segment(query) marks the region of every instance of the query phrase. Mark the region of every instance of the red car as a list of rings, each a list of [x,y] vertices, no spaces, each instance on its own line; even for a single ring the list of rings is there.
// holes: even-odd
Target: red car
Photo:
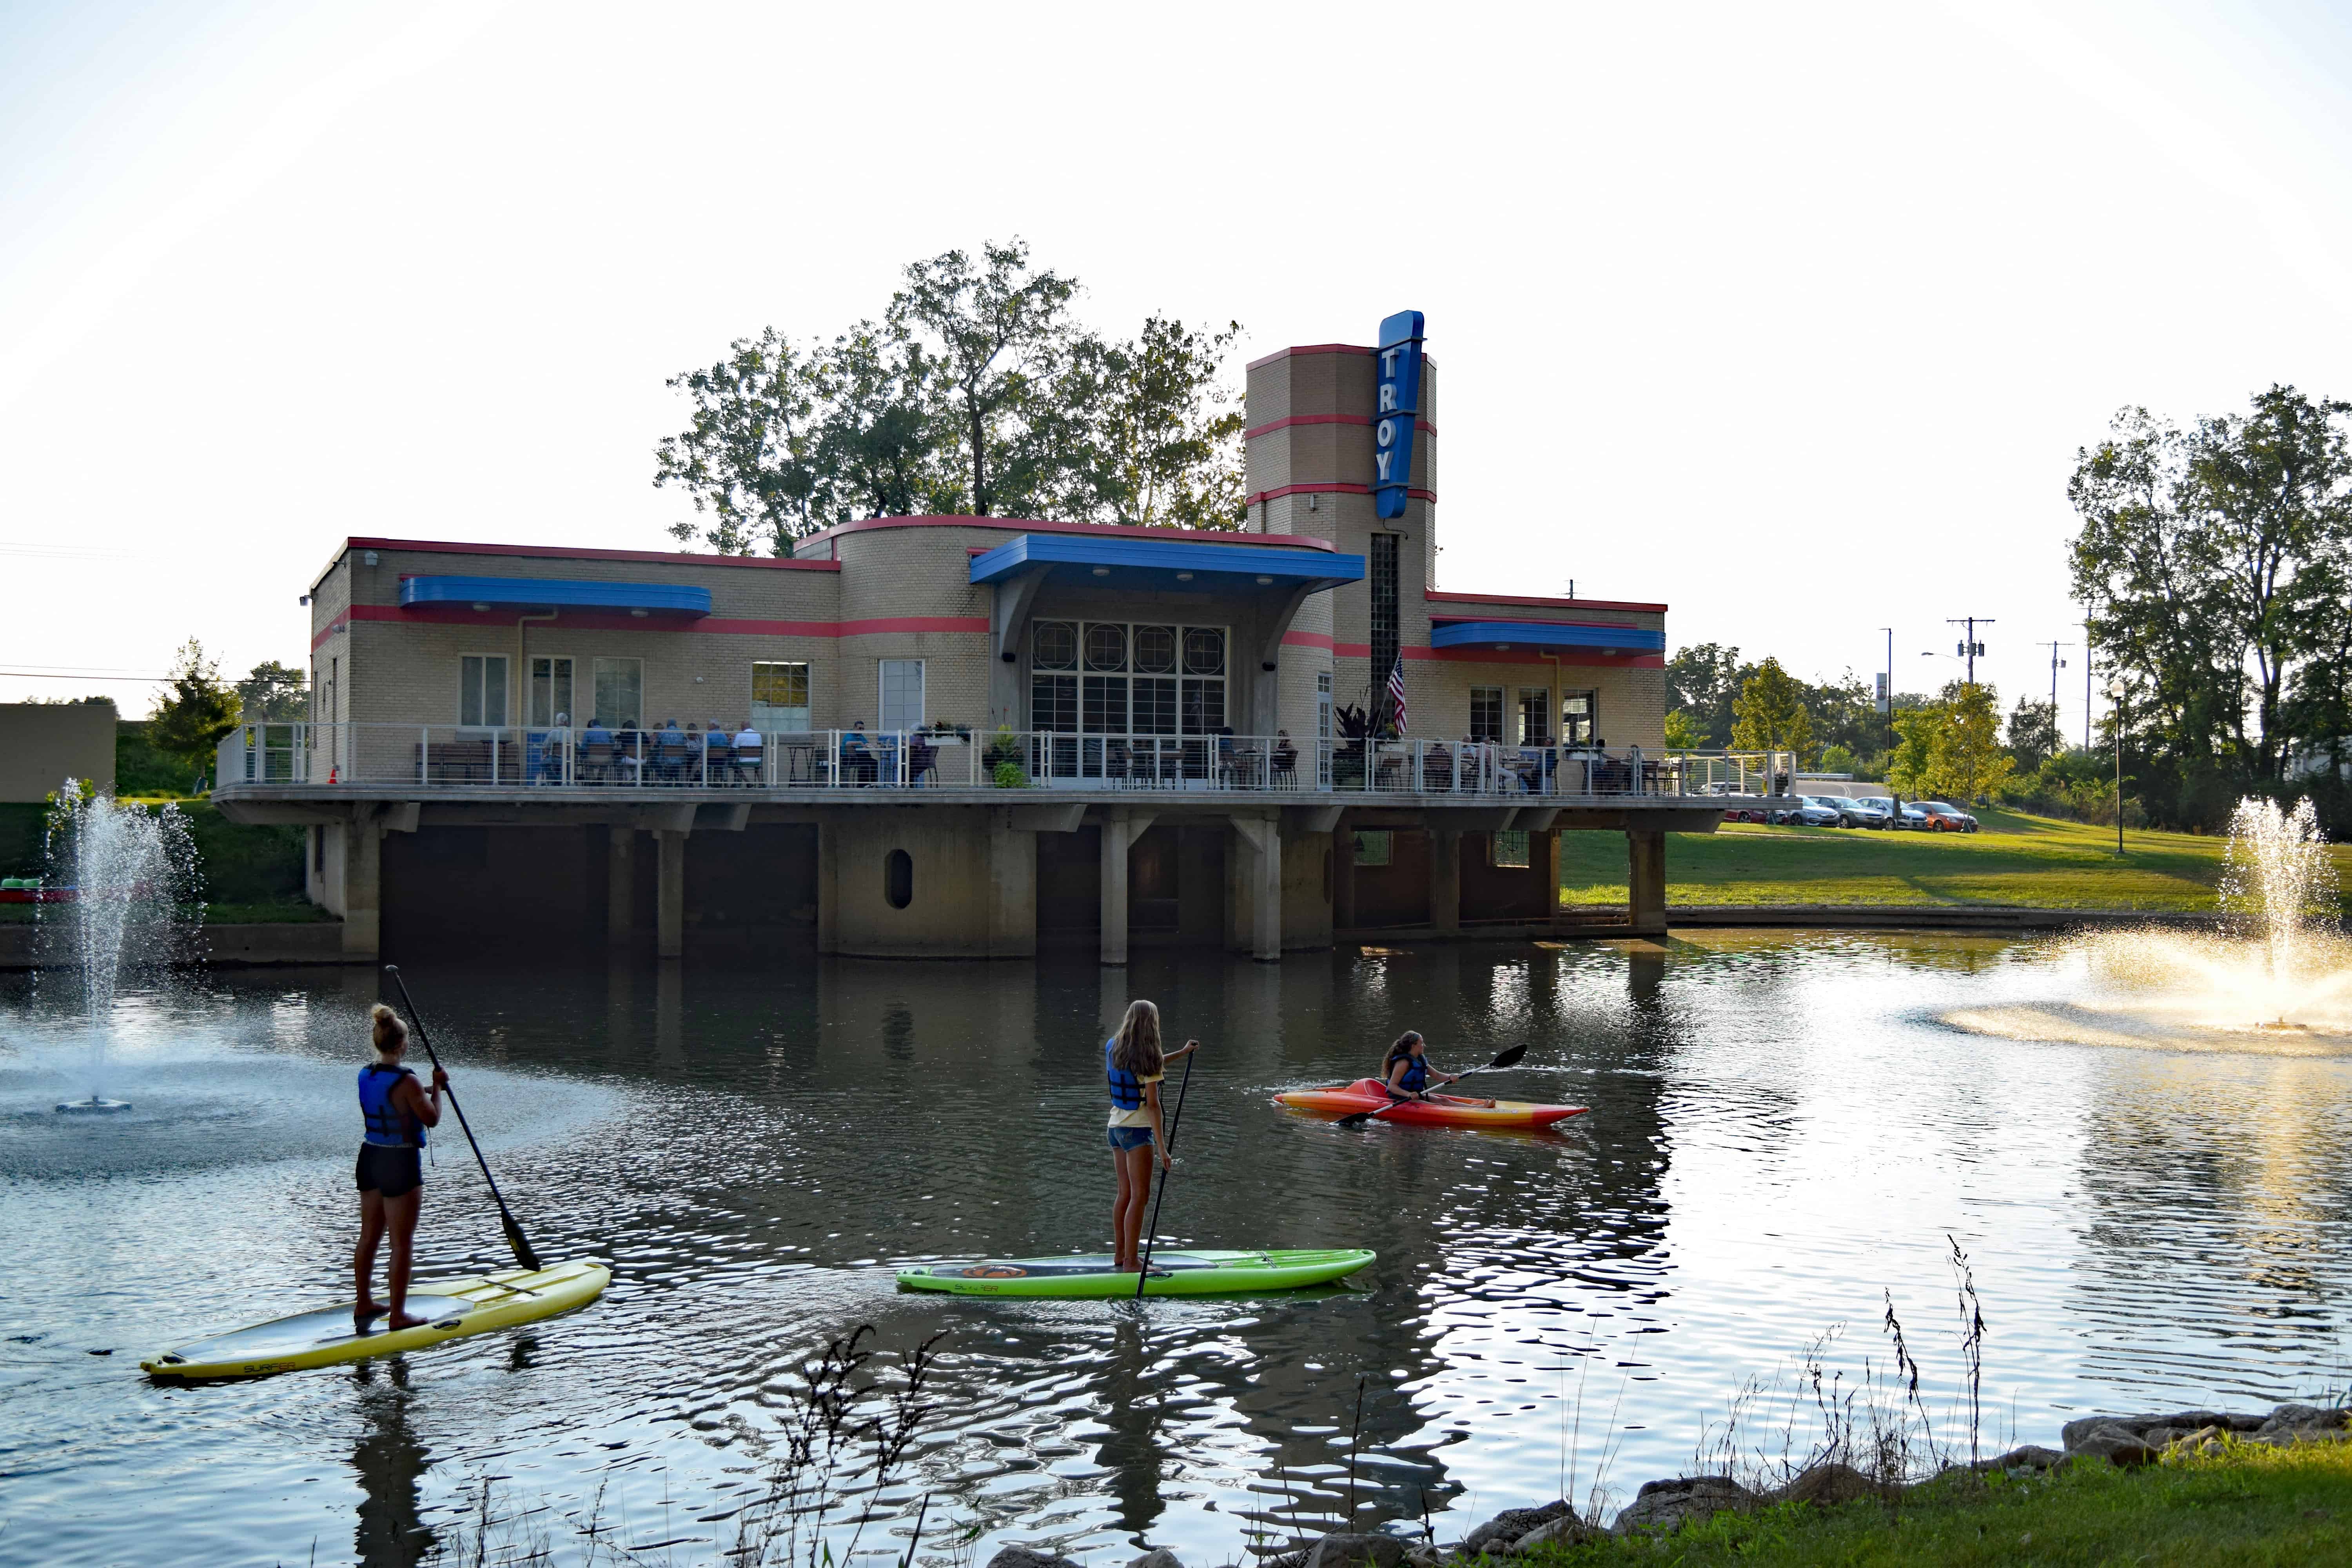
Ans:
[[[1972,815],[1947,803],[1936,801],[1922,801],[1911,803],[1922,819],[1918,825],[1925,830],[1974,833],[1979,830],[1979,821]]]

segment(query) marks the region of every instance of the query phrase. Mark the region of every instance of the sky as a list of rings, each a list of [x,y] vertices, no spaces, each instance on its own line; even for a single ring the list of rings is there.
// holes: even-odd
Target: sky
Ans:
[[[746,5],[142,4],[0,5],[0,701],[108,691],[132,714],[192,635],[234,676],[263,659],[305,662],[308,585],[347,535],[662,549],[688,503],[651,485],[653,446],[686,420],[665,379],[765,326],[823,337],[882,309],[906,261],[1013,235],[1086,286],[1084,320],[1124,335],[1152,310],[1245,329],[1234,364],[1289,343],[1370,341],[1381,316],[1421,309],[1439,374],[1441,587],[1667,601],[1670,643],[1725,642],[1815,679],[1882,668],[1891,626],[1896,689],[1928,691],[1959,673],[1948,616],[1991,616],[1979,678],[2046,695],[2050,641],[2082,642],[2066,573],[2074,457],[2128,404],[2181,421],[2238,409],[2273,381],[2352,396],[2352,12],[2314,5]],[[2066,647],[2061,721],[2080,732],[2084,662]]]

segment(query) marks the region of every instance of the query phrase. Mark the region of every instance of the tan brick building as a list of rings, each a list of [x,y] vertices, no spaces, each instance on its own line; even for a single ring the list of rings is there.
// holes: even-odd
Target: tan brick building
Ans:
[[[355,955],[428,939],[596,941],[678,953],[689,941],[776,943],[805,930],[821,952],[1017,956],[1067,938],[1123,962],[1130,940],[1218,942],[1269,959],[1349,931],[1554,925],[1553,836],[1564,829],[1628,833],[1637,929],[1663,921],[1663,831],[1712,826],[1726,795],[1767,794],[1775,764],[1668,756],[1663,734],[1664,605],[1485,594],[1436,577],[1434,365],[1421,364],[1408,419],[1394,416],[1396,350],[1325,344],[1282,351],[1248,367],[1248,521],[1241,532],[1192,532],[976,517],[870,518],[800,541],[790,559],[351,538],[310,584],[314,721],[245,731],[223,749],[221,804],[234,815],[312,826],[312,895],[341,914]],[[1393,446],[1409,426],[1411,475]]]

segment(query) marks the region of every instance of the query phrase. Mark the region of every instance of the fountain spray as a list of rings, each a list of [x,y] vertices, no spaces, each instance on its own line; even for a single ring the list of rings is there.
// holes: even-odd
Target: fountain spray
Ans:
[[[2284,998],[2301,979],[2320,923],[2335,921],[2337,906],[2336,872],[2309,798],[2286,810],[2268,800],[2250,796],[2241,800],[2231,816],[2229,857],[2221,886],[2222,909],[2231,922],[2262,945],[2273,994]],[[2293,1027],[2282,1011],[2267,1027]]]
[[[170,802],[154,811],[136,803],[125,804],[69,777],[59,790],[47,823],[47,891],[59,896],[38,904],[42,969],[72,969],[78,973],[92,1036],[92,1090],[89,1099],[58,1103],[59,1113],[87,1115],[127,1111],[130,1103],[100,1095],[97,1080],[104,1069],[104,1032],[124,977],[164,970],[184,957],[194,925],[181,911],[193,905],[201,920],[198,860],[184,816]]]

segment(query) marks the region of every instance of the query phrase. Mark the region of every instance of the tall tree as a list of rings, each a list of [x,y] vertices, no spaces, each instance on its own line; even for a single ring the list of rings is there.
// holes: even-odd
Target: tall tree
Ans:
[[[1667,707],[1685,712],[1690,722],[1704,738],[1696,744],[1717,747],[1728,744],[1734,722],[1733,706],[1741,684],[1754,668],[1740,664],[1740,649],[1708,642],[1685,647],[1669,658],[1666,669]]]
[[[684,542],[701,541],[721,554],[789,553],[792,541],[817,530],[825,503],[814,458],[816,397],[815,372],[806,355],[771,325],[756,339],[738,339],[724,358],[709,366],[679,374],[664,384],[688,395],[693,409],[689,429],[658,443],[654,485],[683,488],[707,523],[675,523],[668,531]]]
[[[219,742],[240,721],[236,692],[221,680],[216,661],[206,657],[199,640],[192,637],[180,649],[169,677],[169,691],[158,699],[153,717],[146,728],[147,740],[160,752],[182,759],[199,773],[206,769]]]
[[[2007,721],[2007,744],[2019,767],[2029,772],[2038,769],[2042,763],[2063,749],[2054,703],[2021,696]]]
[[[1222,331],[1189,329],[1180,320],[1154,314],[1135,339],[1118,342],[1087,334],[1076,338],[1049,402],[1058,419],[1038,422],[1061,438],[1071,489],[1063,497],[1065,515],[1093,516],[1126,525],[1232,529],[1243,523],[1244,487],[1241,447],[1244,420],[1236,390],[1223,379],[1223,368],[1241,329],[1233,321]]]
[[[281,722],[299,721],[306,717],[309,694],[307,674],[302,669],[272,660],[257,664],[248,675],[236,684],[239,721]]]
[[[968,475],[970,510],[976,515],[1016,514],[1036,490],[1044,471],[1036,461],[1016,462],[1038,393],[1060,370],[1074,331],[1066,310],[1078,288],[1074,279],[1031,268],[1028,246],[1017,237],[1009,243],[984,242],[979,259],[958,248],[905,268],[906,285],[893,298],[887,321],[908,335],[933,360],[935,383],[958,418]]]
[[[1802,755],[1813,747],[1812,721],[1803,702],[1803,688],[1772,658],[1767,658],[1743,683],[1735,702],[1731,747],[1741,750],[1788,750]]]
[[[1994,688],[1980,684],[1955,683],[1936,708],[1927,782],[1932,792],[1967,803],[1989,793],[2015,769],[2015,760],[1999,745],[2000,714]]]
[[[824,410],[815,447],[819,490],[831,503],[827,521],[846,521],[852,515],[887,516],[955,510],[953,475],[938,461],[940,424],[930,402],[929,363],[900,332],[864,321],[835,340],[815,376]]]

